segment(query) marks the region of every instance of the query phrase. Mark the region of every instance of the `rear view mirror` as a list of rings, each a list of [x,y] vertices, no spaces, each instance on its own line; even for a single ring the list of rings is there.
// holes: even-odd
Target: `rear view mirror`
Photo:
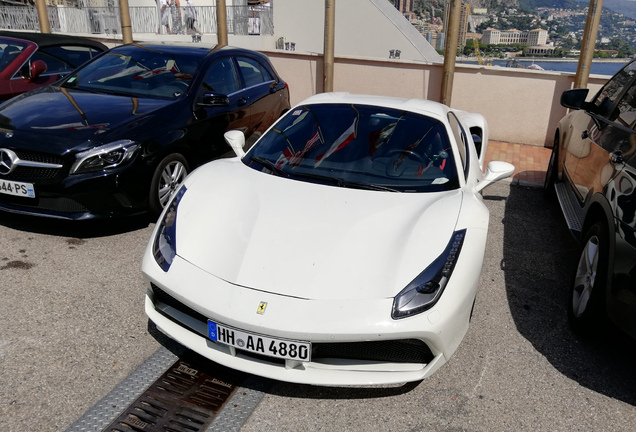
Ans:
[[[561,96],[560,103],[565,108],[578,110],[582,108],[585,109],[585,101],[588,95],[589,89],[584,89],[572,89],[564,91]]]
[[[481,191],[488,186],[498,181],[511,176],[514,173],[515,169],[514,165],[506,162],[500,161],[491,161],[487,166],[485,175],[482,181],[478,184],[476,188],[477,192]]]
[[[30,75],[28,78],[29,81],[33,81],[36,79],[47,70],[47,66],[45,62],[41,60],[36,60],[31,64],[30,71]]]
[[[245,155],[245,151],[243,150],[245,143],[245,137],[242,131],[238,130],[230,130],[225,133],[224,137],[226,141],[230,146],[236,155],[241,158]]]
[[[230,102],[229,103],[229,98],[225,95],[210,93],[205,93],[202,98],[198,105],[209,107],[220,106],[229,106]]]

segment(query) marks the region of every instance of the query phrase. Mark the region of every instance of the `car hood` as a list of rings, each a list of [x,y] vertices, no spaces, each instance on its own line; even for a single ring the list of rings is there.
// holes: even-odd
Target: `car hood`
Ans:
[[[125,133],[127,138],[131,138],[131,132],[140,125],[154,120],[158,111],[175,101],[136,98],[63,89],[56,86],[49,86],[17,97],[0,106],[0,147],[4,142],[8,146],[19,141],[21,148],[31,150],[42,150],[42,143],[46,141],[47,153],[63,154],[71,149],[82,150],[81,146],[90,147],[89,141],[96,143],[102,143],[121,138]]]
[[[396,193],[349,189],[290,180],[256,171],[233,159],[214,162],[201,167],[186,181],[187,190],[180,204],[177,216],[177,255],[213,275],[230,283],[263,291],[306,299],[352,299],[393,297],[443,252],[455,228],[462,203],[462,190],[433,193]]]

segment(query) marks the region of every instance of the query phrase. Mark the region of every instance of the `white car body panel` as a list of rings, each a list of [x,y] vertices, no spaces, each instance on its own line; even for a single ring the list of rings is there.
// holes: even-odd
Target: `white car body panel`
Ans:
[[[234,159],[215,162],[200,168],[197,178],[206,180],[209,187],[194,189],[180,205],[178,218],[187,217],[189,223],[180,228],[177,245],[179,255],[205,271],[233,284],[306,299],[391,298],[423,270],[423,263],[431,262],[443,251],[456,226],[456,219],[451,217],[440,218],[439,214],[458,215],[463,194],[459,190],[426,194],[401,194],[350,189],[290,180],[256,171]],[[199,227],[207,225],[219,228],[202,231]],[[237,179],[229,183],[223,179]]]

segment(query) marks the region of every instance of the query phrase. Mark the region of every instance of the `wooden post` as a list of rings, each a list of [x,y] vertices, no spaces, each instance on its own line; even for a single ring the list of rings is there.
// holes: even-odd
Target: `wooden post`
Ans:
[[[46,0],[36,0],[36,7],[39,21],[40,25],[40,31],[43,33],[51,33],[46,3]]]
[[[581,50],[577,67],[577,72],[575,77],[574,88],[586,88],[589,79],[590,67],[592,62],[598,30],[602,9],[603,0],[590,0],[584,36],[581,42]]]
[[[456,57],[457,47],[459,36],[459,23],[462,4],[460,0],[450,0],[449,8],[450,6],[448,21],[445,38],[445,44],[444,63],[441,90],[441,103],[450,107],[451,102],[455,63]]]
[[[132,43],[133,41],[131,23],[128,0],[119,0],[120,6],[120,12],[122,32],[122,40],[124,44]]]
[[[228,44],[227,16],[226,4],[225,0],[216,0],[217,24],[217,36],[218,46],[227,46]]]
[[[324,65],[323,70],[323,92],[333,92],[334,60],[335,23],[335,0],[325,0],[325,13],[324,46],[323,61]]]

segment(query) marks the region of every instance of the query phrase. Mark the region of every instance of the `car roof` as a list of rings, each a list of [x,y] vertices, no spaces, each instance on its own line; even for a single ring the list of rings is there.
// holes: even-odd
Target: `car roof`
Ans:
[[[265,55],[256,51],[231,46],[227,46],[196,44],[180,42],[161,43],[153,42],[145,42],[143,43],[136,43],[118,46],[118,47],[112,49],[115,50],[127,47],[132,47],[152,49],[167,53],[173,53],[188,54],[196,56],[206,56],[206,55],[218,52],[226,52],[235,55],[242,53],[255,55],[260,57],[266,59]]]
[[[9,31],[0,31],[0,37],[7,37],[35,42],[40,47],[56,46],[61,45],[79,45],[94,48],[104,52],[108,47],[100,42],[90,39],[82,37],[50,33],[19,32]]]
[[[445,119],[448,113],[453,110],[440,103],[428,100],[420,99],[410,99],[394,97],[354,94],[343,92],[334,92],[332,93],[321,93],[310,97],[299,103],[298,105],[337,103],[374,105],[399,109],[406,110],[441,119]]]

